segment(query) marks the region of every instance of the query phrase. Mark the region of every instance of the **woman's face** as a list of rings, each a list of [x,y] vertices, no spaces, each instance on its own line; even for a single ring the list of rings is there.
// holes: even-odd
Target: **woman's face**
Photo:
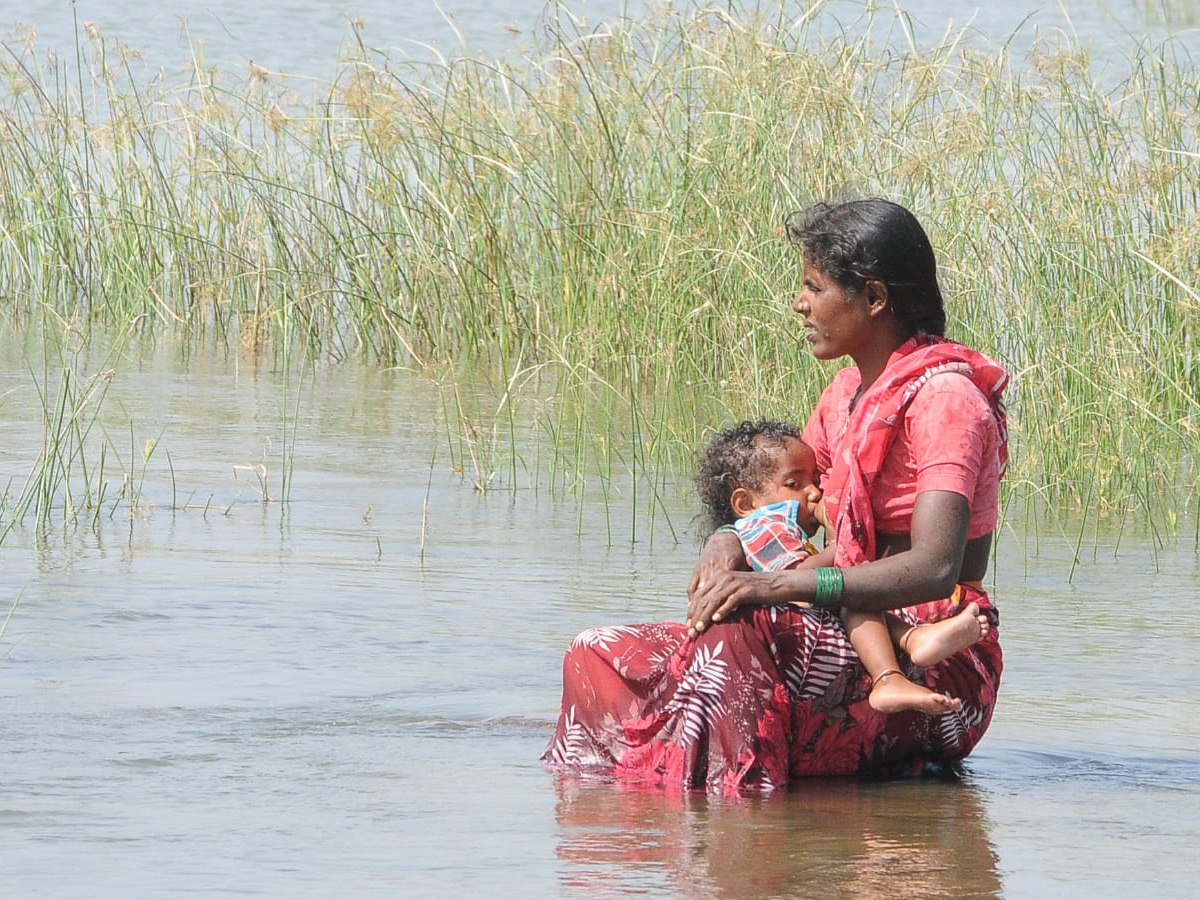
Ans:
[[[804,317],[805,337],[812,345],[813,354],[819,359],[830,360],[851,355],[867,340],[872,328],[869,304],[866,291],[851,292],[820,269],[812,265],[806,259],[801,290],[793,304],[793,309]]]

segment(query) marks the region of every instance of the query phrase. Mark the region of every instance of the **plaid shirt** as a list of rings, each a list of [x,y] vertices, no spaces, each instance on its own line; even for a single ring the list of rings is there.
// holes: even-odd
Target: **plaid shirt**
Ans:
[[[749,564],[755,571],[773,571],[793,567],[818,552],[809,537],[797,522],[800,501],[791,500],[762,506],[733,523]]]

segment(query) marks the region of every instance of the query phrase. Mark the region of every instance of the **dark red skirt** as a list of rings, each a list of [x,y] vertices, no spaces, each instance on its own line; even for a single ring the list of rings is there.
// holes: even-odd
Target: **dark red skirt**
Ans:
[[[768,791],[786,787],[791,779],[807,776],[916,774],[929,765],[960,761],[976,746],[991,720],[1002,670],[998,618],[986,594],[965,586],[954,597],[896,611],[912,624],[935,621],[957,613],[960,603],[977,602],[993,621],[986,639],[927,670],[904,663],[911,680],[963,700],[962,709],[938,717],[912,712],[884,715],[869,707],[870,679],[858,661],[839,616],[829,611],[787,606],[744,608],[690,641],[680,622],[591,628],[576,637],[565,655],[562,705],[556,732],[542,757],[554,770],[574,774],[592,773],[671,788],[728,791]]]

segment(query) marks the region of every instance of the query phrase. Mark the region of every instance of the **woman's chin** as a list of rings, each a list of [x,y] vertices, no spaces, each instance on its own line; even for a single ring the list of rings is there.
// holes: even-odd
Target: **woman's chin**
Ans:
[[[818,340],[811,340],[811,353],[817,360],[828,361],[839,358],[844,354],[817,339]]]

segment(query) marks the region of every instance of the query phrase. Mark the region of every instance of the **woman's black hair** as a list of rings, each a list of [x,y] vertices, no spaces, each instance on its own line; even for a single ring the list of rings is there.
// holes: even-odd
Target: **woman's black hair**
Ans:
[[[700,457],[695,478],[695,486],[704,510],[706,533],[710,533],[718,527],[735,521],[738,517],[731,505],[731,495],[738,486],[758,492],[778,464],[778,455],[769,451],[782,448],[791,440],[800,440],[801,431],[789,423],[763,419],[756,422],[747,420],[716,434]]]
[[[789,215],[785,223],[789,239],[803,249],[805,264],[819,269],[849,291],[861,291],[868,280],[881,281],[887,288],[889,306],[896,317],[916,333],[943,336],[945,331],[945,313],[942,295],[938,285],[935,256],[927,235],[913,214],[903,206],[877,197],[834,205],[818,204],[802,212]]]

